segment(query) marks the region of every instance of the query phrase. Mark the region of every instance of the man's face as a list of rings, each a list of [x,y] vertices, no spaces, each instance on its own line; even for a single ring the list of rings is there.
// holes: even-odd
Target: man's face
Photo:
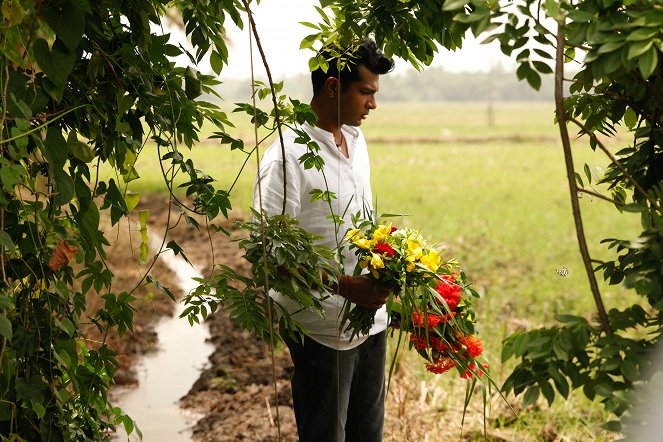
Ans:
[[[340,119],[341,123],[351,126],[360,126],[371,110],[377,108],[376,97],[379,87],[379,75],[372,72],[363,65],[359,65],[358,70],[360,79],[351,83],[347,89],[341,92],[340,101]]]

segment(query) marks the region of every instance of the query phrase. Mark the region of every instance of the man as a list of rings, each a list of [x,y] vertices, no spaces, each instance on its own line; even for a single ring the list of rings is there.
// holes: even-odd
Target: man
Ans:
[[[314,311],[304,310],[288,298],[274,292],[273,298],[282,304],[306,328],[306,336],[302,344],[285,337],[295,368],[292,383],[293,399],[300,442],[377,442],[382,440],[384,413],[385,333],[387,322],[385,303],[389,293],[376,286],[371,278],[364,275],[352,276],[357,258],[346,248],[334,295],[323,299],[324,319]],[[325,161],[324,170],[305,169],[297,159],[307,152],[306,146],[295,142],[296,135],[292,130],[284,133],[286,200],[286,212],[299,220],[301,227],[323,238],[319,244],[338,249],[350,224],[352,214],[360,212],[368,216],[372,208],[369,159],[365,139],[358,127],[376,106],[376,97],[379,87],[379,76],[393,70],[393,61],[385,57],[370,38],[354,49],[339,75],[336,59],[330,59],[327,73],[319,69],[312,73],[313,95],[311,106],[318,118],[315,128],[306,124],[301,128],[321,147],[318,153]],[[256,183],[254,206],[263,209],[270,215],[280,214],[283,206],[284,168],[281,145],[278,139],[264,154]],[[375,323],[368,335],[361,335],[350,340],[350,333],[340,330],[340,316],[346,300],[376,310]],[[335,196],[331,203],[319,200],[312,201],[309,192],[315,189],[333,192]],[[346,223],[336,227],[329,216],[331,211]]]

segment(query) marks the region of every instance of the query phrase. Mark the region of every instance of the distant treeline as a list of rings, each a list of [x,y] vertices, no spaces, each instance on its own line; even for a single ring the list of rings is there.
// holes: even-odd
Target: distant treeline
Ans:
[[[496,102],[503,101],[549,101],[553,99],[553,80],[551,75],[543,77],[542,85],[539,91],[535,91],[524,81],[518,81],[515,72],[500,69],[492,72],[464,72],[456,73],[447,71],[442,68],[431,68],[419,73],[415,71],[381,76],[379,98],[383,101],[468,101],[479,102],[492,100]],[[284,79],[284,94],[308,103],[311,96],[310,76],[302,74]],[[249,100],[251,88],[249,80],[227,80],[218,89],[226,101]]]

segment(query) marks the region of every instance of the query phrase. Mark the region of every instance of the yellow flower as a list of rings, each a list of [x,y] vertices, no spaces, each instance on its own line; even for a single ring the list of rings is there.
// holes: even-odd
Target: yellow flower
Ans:
[[[422,257],[423,253],[420,242],[416,241],[409,240],[407,241],[408,247],[407,253],[409,258],[407,259],[412,258],[413,261],[418,260]]]
[[[406,272],[411,272],[415,269],[415,265],[414,260],[412,257],[406,257],[407,264],[406,265]]]
[[[370,261],[371,265],[374,269],[383,268],[384,268],[384,263],[382,259],[379,254],[373,253]]]
[[[372,248],[372,242],[363,237],[358,239],[353,239],[353,243],[358,247],[363,249],[367,249],[367,250]],[[361,235],[363,236],[363,232]]]
[[[429,251],[429,253],[421,257],[421,263],[434,273],[437,270],[440,264],[441,260],[439,255],[437,251],[433,249]]]
[[[355,235],[360,232],[360,230],[356,228],[348,231],[345,237],[346,240],[352,239]],[[362,234],[363,236],[363,233]]]
[[[377,242],[385,242],[388,237],[391,233],[391,225],[387,226],[381,226],[376,229],[373,235],[373,239]]]

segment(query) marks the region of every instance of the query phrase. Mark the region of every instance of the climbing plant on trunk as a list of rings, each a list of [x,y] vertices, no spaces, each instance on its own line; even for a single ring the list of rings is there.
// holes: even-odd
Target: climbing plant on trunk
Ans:
[[[123,424],[130,433],[135,428],[132,420],[108,402],[108,392],[118,360],[104,338],[113,328],[121,335],[133,328],[133,291],[115,292],[112,273],[106,264],[107,239],[100,229],[100,216],[106,212],[114,226],[136,206],[137,196],[126,192],[127,183],[141,176],[134,164],[148,142],[157,144],[164,168],[164,188],[172,189],[173,176],[181,173],[188,177],[183,187],[188,199],[186,203],[173,197],[173,203],[192,223],[191,212],[213,217],[230,209],[226,192],[213,188],[211,180],[179,152],[194,146],[204,120],[223,128],[227,118],[217,107],[198,98],[204,92],[213,94],[217,79],[177,65],[171,60],[181,55],[192,65],[209,56],[217,73],[228,60],[223,25],[227,19],[242,24],[237,2],[179,2],[175,5],[165,1],[9,0],[3,2],[0,41],[0,86],[2,102],[0,124],[0,434],[31,440],[103,440],[114,425]],[[171,6],[184,22],[184,28],[194,48],[192,52],[170,42],[161,22]],[[80,320],[91,297],[102,297],[103,307],[87,319],[99,328],[102,343],[90,344],[80,332]],[[114,178],[100,179],[101,166],[114,170]],[[146,275],[137,285],[153,283],[162,287]],[[148,260],[146,237],[140,259]],[[182,251],[174,243],[168,244],[177,253]],[[76,272],[70,264],[77,261]]]

